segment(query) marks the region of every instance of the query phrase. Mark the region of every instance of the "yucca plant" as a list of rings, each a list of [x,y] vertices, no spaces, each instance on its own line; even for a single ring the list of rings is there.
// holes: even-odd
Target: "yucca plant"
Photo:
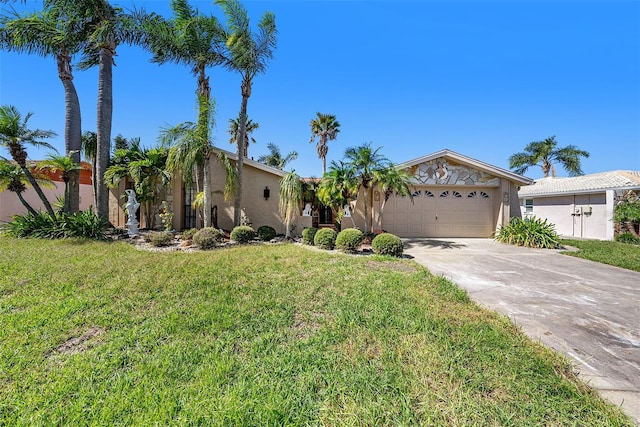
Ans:
[[[548,223],[546,219],[540,219],[534,216],[524,219],[516,217],[511,219],[510,223],[506,226],[500,227],[495,236],[496,240],[503,243],[535,248],[540,248],[555,249],[560,247],[560,239],[553,224]]]

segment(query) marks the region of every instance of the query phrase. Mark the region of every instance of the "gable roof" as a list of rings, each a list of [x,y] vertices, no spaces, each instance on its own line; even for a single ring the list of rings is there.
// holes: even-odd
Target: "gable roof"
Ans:
[[[519,197],[541,196],[571,194],[580,194],[601,192],[606,190],[629,189],[640,189],[640,171],[625,171],[619,170],[598,173],[574,177],[565,177],[559,178],[549,177],[536,180],[534,185],[523,187],[519,192]]]
[[[529,185],[535,182],[531,179],[515,173],[463,155],[448,149],[444,149],[434,153],[418,158],[409,161],[395,166],[399,169],[404,169],[443,157],[449,158],[459,163],[465,164],[472,167],[489,172],[493,175],[502,178],[515,182],[521,185]]]
[[[284,177],[287,173],[287,172],[267,165],[253,160],[248,158],[244,157],[244,164],[266,172],[280,177]],[[235,161],[237,160],[237,154],[222,149],[218,147],[214,147],[212,151],[222,153],[227,157]]]

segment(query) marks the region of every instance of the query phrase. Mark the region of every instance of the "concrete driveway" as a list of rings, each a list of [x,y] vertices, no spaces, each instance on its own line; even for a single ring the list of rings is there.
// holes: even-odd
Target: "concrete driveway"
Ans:
[[[506,315],[530,337],[573,359],[582,379],[600,391],[602,396],[623,408],[640,426],[640,273],[568,256],[553,250],[531,249],[500,244],[490,239],[403,239],[406,253],[433,273],[449,278],[467,291],[472,299],[484,306]]]

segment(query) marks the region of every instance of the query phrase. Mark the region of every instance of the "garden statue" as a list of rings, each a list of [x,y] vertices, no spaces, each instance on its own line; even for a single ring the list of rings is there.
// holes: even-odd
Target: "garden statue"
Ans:
[[[347,204],[345,204],[343,208],[343,217],[349,218],[351,217],[350,206]]]
[[[128,233],[129,237],[139,235],[139,222],[136,218],[136,213],[140,205],[136,200],[135,191],[131,189],[124,190],[128,196],[128,200],[125,206],[127,212],[128,220],[126,224],[128,228]]]
[[[306,203],[305,207],[302,213],[302,216],[311,216],[312,208],[310,203]]]

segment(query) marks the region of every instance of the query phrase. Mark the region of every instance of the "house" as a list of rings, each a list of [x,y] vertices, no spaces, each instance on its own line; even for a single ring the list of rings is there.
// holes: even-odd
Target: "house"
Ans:
[[[490,237],[497,227],[508,222],[512,216],[520,216],[518,190],[520,186],[531,184],[532,180],[446,149],[401,164],[396,167],[408,171],[413,177],[413,197],[391,195],[380,215],[385,195],[374,190],[374,230],[384,230],[403,237]],[[285,172],[245,158],[243,171],[244,175],[243,212],[254,228],[264,225],[271,225],[279,233],[285,233],[284,224],[278,211],[279,197],[279,182]],[[165,196],[175,213],[173,226],[178,230],[190,228],[200,224],[190,204],[196,192],[188,187],[176,176]],[[222,195],[225,179],[224,169],[214,160],[212,164],[213,190],[212,216],[214,226],[228,230],[233,228],[233,202],[225,202]],[[302,205],[294,234],[299,234],[304,227],[317,226],[333,226],[334,220],[331,209],[322,207],[310,211]],[[113,190],[110,203],[111,220],[114,225],[124,226],[126,219],[118,201],[126,188],[126,183]],[[342,226],[363,228],[364,220],[363,197],[359,197],[352,210],[342,220]],[[234,162],[236,156],[232,153],[217,149]]]
[[[12,216],[17,215],[23,215],[27,214],[27,210],[18,198],[16,194],[7,190],[0,193],[0,222],[5,222],[10,221]],[[82,168],[80,172],[80,210],[85,210],[94,205],[94,201],[91,171],[91,165],[82,161]],[[55,203],[57,199],[64,196],[65,185],[62,179],[60,172],[54,173],[45,168],[38,172],[49,177],[54,184],[53,188],[41,188],[50,203]],[[29,185],[23,195],[25,199],[36,211],[45,209],[40,199],[33,188]],[[38,162],[31,162],[34,164]]]
[[[520,188],[519,196],[522,214],[526,216],[533,215],[539,218],[547,219],[551,223],[555,224],[556,230],[560,236],[606,240],[612,240],[614,236],[614,225],[613,216],[615,204],[629,191],[633,191],[640,195],[640,171],[611,171],[574,177],[562,178],[549,177],[536,180],[534,185]]]

